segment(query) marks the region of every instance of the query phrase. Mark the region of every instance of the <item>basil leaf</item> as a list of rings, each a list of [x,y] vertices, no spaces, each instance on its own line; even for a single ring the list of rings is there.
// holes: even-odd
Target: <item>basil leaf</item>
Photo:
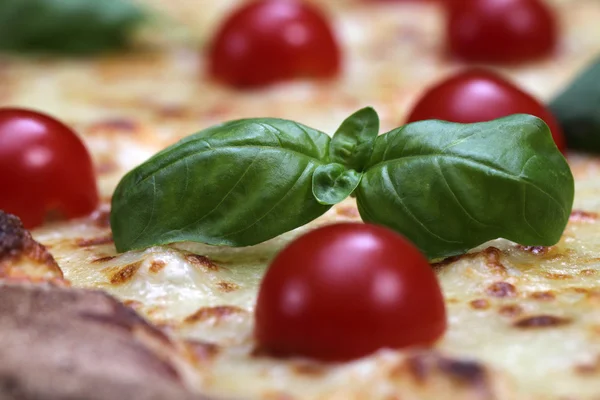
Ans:
[[[339,163],[318,166],[313,174],[312,185],[313,195],[320,204],[333,205],[342,201],[354,191],[360,182],[362,175],[363,174],[349,169]]]
[[[2,0],[0,4],[0,50],[20,52],[43,52],[87,54],[122,47],[126,44],[131,32],[143,19],[144,15],[139,7],[127,0]]]
[[[567,162],[557,149],[546,124],[538,118],[527,115],[515,115],[488,122],[469,124],[459,124],[440,121],[423,121],[410,124],[378,137],[371,160],[357,190],[358,208],[364,221],[385,225],[403,234],[412,241],[430,258],[442,257],[460,254],[489,240],[501,237],[526,245],[553,245],[558,241],[567,223],[573,202],[574,182]]]
[[[182,241],[195,241],[215,245],[244,246],[256,244],[303,225],[318,217],[331,207],[317,203],[312,191],[313,172],[320,166],[328,163],[328,148],[330,139],[326,134],[291,121],[268,118],[239,120],[209,128],[187,138],[159,153],[126,175],[118,185],[112,200],[111,225],[117,250],[123,251]]]
[[[373,149],[373,145],[379,131],[379,118],[375,110],[369,106],[358,111],[346,119],[341,125],[335,133],[332,139],[330,149],[330,157],[332,162],[342,164],[357,171],[362,171],[369,159]]]
[[[550,102],[549,108],[556,117],[563,130],[569,148],[592,152],[600,152],[600,58],[598,58],[575,79],[566,89]]]

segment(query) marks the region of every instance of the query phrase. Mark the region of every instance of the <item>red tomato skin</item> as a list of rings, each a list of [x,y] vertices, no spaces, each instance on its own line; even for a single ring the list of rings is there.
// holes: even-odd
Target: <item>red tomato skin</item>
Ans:
[[[224,21],[213,40],[209,52],[209,74],[219,81],[238,87],[250,87],[261,86],[298,77],[331,78],[339,73],[341,61],[340,50],[331,28],[325,16],[316,8],[308,3],[298,0],[259,0],[245,4]]]
[[[83,143],[71,129],[52,117],[30,110],[14,108],[0,108],[0,187],[2,191],[0,197],[0,209],[18,216],[26,228],[32,228],[42,224],[46,218],[48,213],[54,211],[68,218],[83,216],[94,210],[98,203],[98,195],[92,160]]]
[[[436,119],[461,123],[472,123],[492,120],[513,114],[522,113],[534,115],[544,120],[551,130],[552,136],[559,150],[564,153],[566,149],[566,144],[562,130],[553,114],[542,104],[532,96],[497,74],[483,69],[474,68],[462,71],[428,88],[414,106],[408,117],[407,122],[412,122],[430,119]]]
[[[473,62],[506,63],[522,62],[537,59],[551,54],[556,47],[558,34],[558,28],[556,19],[551,9],[540,0],[458,0],[447,3],[448,14],[446,40],[449,52],[453,55],[465,60]]]
[[[391,230],[375,225],[355,223],[342,223],[319,228],[297,239],[277,255],[266,274],[260,287],[255,314],[255,335],[259,348],[274,356],[303,356],[325,361],[343,361],[365,356],[381,348],[403,348],[409,346],[430,345],[442,335],[446,328],[446,318],[444,301],[436,276],[425,258],[410,242]]]

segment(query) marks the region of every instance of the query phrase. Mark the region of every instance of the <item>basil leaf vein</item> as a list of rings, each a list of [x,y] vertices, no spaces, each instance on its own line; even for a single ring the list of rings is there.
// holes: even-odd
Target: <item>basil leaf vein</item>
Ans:
[[[574,194],[573,178],[567,163],[556,147],[545,123],[537,118],[526,115],[515,115],[493,121],[473,124],[457,124],[440,121],[426,121],[414,123],[387,133],[377,138],[372,157],[357,189],[358,206],[363,220],[387,226],[405,235],[431,258],[443,257],[463,253],[485,241],[502,237],[527,245],[552,245],[558,241],[568,220]]]
[[[308,223],[328,210],[331,206],[321,204],[315,199],[312,189],[312,175],[318,167],[329,163],[328,150],[330,139],[326,134],[291,121],[265,118],[240,120],[212,127],[184,139],[159,153],[126,175],[118,185],[112,200],[111,225],[117,249],[123,251],[182,241],[197,241],[214,245],[244,246],[256,244]],[[148,208],[150,197],[153,205]]]

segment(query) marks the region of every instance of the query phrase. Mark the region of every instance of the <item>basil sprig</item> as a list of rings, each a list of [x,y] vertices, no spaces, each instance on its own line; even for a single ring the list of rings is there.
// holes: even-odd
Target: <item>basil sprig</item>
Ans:
[[[584,70],[560,93],[550,102],[549,107],[558,120],[564,132],[568,148],[597,153],[600,152],[600,59],[599,57]]]
[[[351,194],[355,193],[362,220],[392,228],[410,238],[430,259],[459,254],[488,240],[502,237],[526,245],[552,245],[558,241],[569,218],[574,194],[574,183],[568,164],[556,147],[544,121],[529,115],[515,115],[484,123],[460,124],[438,121],[424,121],[410,124],[378,136],[379,122],[374,109],[365,108],[350,116],[330,139],[328,135],[292,121],[268,118],[238,120],[212,127],[186,138],[156,155],[126,175],[117,187],[112,200],[111,224],[117,251],[124,251],[183,241],[195,241],[215,245],[244,246],[256,244],[308,223]]]
[[[0,5],[0,51],[87,54],[123,47],[127,42],[133,30],[144,19],[144,14],[139,7],[129,0],[1,0]]]

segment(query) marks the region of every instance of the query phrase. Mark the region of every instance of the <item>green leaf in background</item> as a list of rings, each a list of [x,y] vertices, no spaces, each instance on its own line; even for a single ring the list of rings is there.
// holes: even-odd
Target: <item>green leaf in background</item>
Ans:
[[[502,237],[526,245],[553,245],[558,241],[568,221],[574,197],[574,181],[566,160],[556,148],[546,124],[538,118],[527,115],[515,115],[488,122],[469,124],[460,124],[433,120],[413,123],[394,130],[377,138],[373,154],[356,192],[360,214],[364,221],[385,225],[403,234],[412,241],[431,259],[460,254],[489,240]]]
[[[0,51],[81,54],[90,54],[125,47],[133,31],[144,18],[144,14],[140,8],[129,0],[1,0],[0,5]]]
[[[576,77],[566,89],[550,102],[549,106],[564,131],[568,148],[591,152],[600,152],[600,57]]]
[[[346,119],[334,134],[331,142],[330,151],[330,157],[332,162],[342,164],[357,171],[362,171],[369,159],[373,149],[373,145],[379,131],[379,119],[375,110],[369,106],[358,111]]]
[[[292,121],[265,118],[233,121],[207,129],[187,138],[159,153],[126,175],[118,185],[112,200],[111,225],[117,250],[123,251],[182,241],[195,241],[215,245],[245,246],[259,243],[312,221],[331,207],[318,203],[312,192],[313,173],[318,167],[329,163],[328,154],[330,138],[323,133]]]
[[[344,165],[335,163],[320,166],[314,171],[312,185],[313,194],[319,203],[327,205],[333,205],[342,201],[350,195],[356,188],[360,182],[362,174],[351,169],[347,169]]]

